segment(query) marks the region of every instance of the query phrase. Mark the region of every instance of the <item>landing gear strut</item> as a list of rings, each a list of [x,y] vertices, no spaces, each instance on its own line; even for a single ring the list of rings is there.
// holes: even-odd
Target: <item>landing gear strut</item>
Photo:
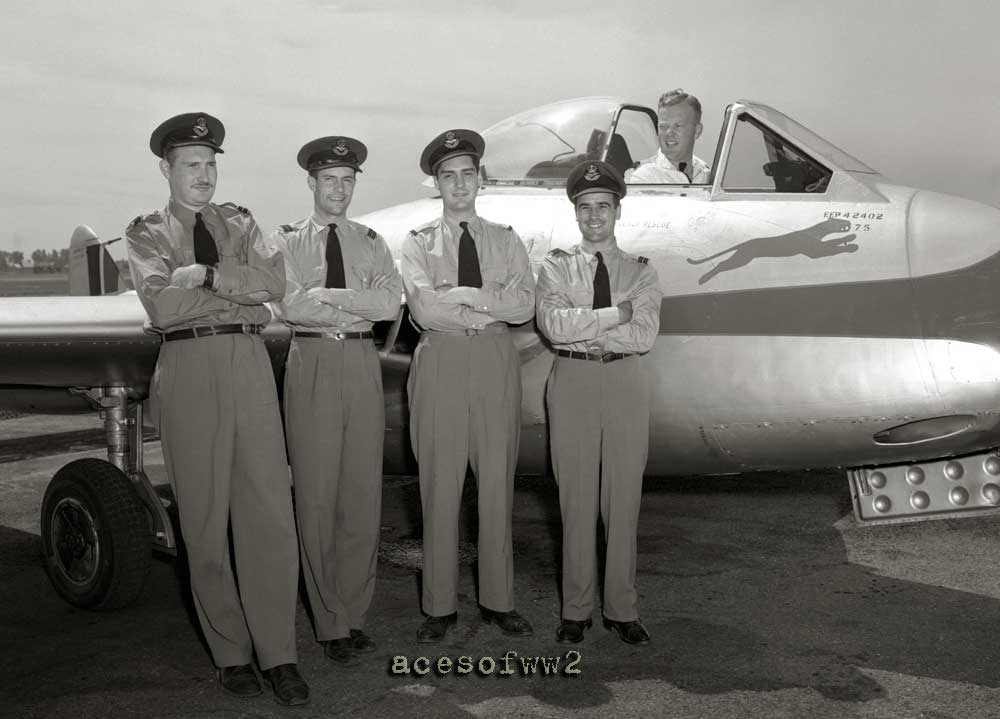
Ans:
[[[150,567],[152,547],[175,554],[176,542],[172,526],[164,506],[144,473],[142,459],[142,403],[129,400],[129,390],[125,387],[106,387],[84,393],[100,411],[105,426],[108,448],[108,460],[89,458],[74,460],[59,470],[47,488],[42,506],[41,531],[46,570],[56,590],[68,602],[77,607],[107,610],[121,608],[134,602],[141,595]]]

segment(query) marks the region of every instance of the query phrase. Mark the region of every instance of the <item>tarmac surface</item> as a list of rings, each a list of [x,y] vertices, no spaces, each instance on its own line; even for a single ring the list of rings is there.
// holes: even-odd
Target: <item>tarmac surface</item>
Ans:
[[[269,691],[254,699],[235,699],[222,694],[194,618],[183,563],[157,555],[143,597],[133,606],[109,613],[75,609],[59,599],[43,571],[38,526],[42,494],[55,469],[80,456],[104,457],[97,419],[28,417],[0,422],[0,717],[444,717],[531,717],[892,718],[1000,717],[1000,566],[1000,526],[995,519],[941,520],[908,525],[859,527],[852,517],[847,481],[841,471],[753,474],[732,477],[647,480],[640,519],[638,579],[643,620],[654,639],[648,647],[628,647],[600,625],[599,613],[583,644],[567,647],[553,640],[559,616],[559,509],[551,479],[518,478],[514,507],[515,584],[518,608],[536,627],[531,638],[507,638],[478,618],[474,580],[475,536],[474,481],[466,485],[459,622],[441,645],[419,644],[420,496],[414,479],[386,477],[378,583],[367,629],[379,646],[356,667],[344,668],[328,662],[314,639],[307,609],[300,605],[297,628],[301,671],[312,687],[312,701],[302,708],[276,706]],[[146,464],[153,483],[166,482],[158,442],[147,442]],[[455,663],[447,674],[435,670],[442,655]],[[470,657],[472,672],[458,673],[459,657]]]

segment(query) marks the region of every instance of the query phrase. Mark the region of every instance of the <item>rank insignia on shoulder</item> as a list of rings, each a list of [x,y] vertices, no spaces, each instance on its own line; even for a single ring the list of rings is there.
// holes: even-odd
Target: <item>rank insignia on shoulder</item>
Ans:
[[[559,248],[555,248],[549,251],[548,255],[552,257],[556,257],[569,256],[570,253],[567,252],[563,249]]]
[[[636,261],[641,264],[648,264],[649,260],[647,257],[641,256],[637,256]]]
[[[508,225],[507,228],[507,230],[513,232],[513,227],[510,225]]]
[[[287,233],[292,232],[293,232],[295,228],[291,225],[287,224],[280,225],[280,231]]]
[[[366,233],[368,238],[372,240],[376,240],[377,234],[372,228],[368,228]]]
[[[231,202],[224,202],[221,206],[237,210],[238,211],[249,216],[253,216],[252,215],[251,211],[247,208],[236,204]]]
[[[416,237],[420,236],[419,235],[418,231],[414,229],[409,231],[409,235]]]

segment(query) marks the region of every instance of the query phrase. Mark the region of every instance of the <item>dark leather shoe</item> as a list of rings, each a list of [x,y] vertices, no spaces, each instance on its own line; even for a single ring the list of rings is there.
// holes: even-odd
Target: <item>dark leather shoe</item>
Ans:
[[[556,638],[559,643],[570,644],[574,644],[582,642],[584,638],[584,630],[589,629],[592,625],[592,619],[582,620],[578,620],[562,619],[559,627],[556,632]]]
[[[376,649],[376,643],[362,630],[350,629],[350,636],[351,646],[355,652],[366,653],[374,652]]]
[[[615,630],[623,642],[630,644],[647,644],[650,640],[650,636],[648,632],[639,620],[622,622],[605,619],[604,622],[606,627]]]
[[[457,620],[457,611],[451,614],[443,616],[428,616],[417,632],[417,641],[420,643],[431,643],[443,640],[450,626],[456,624]]]
[[[283,664],[274,667],[268,671],[268,677],[274,693],[274,698],[277,703],[284,706],[290,706],[303,705],[309,703],[309,687],[299,673],[295,664]]]
[[[236,666],[224,667],[219,670],[219,680],[224,691],[228,694],[239,697],[252,697],[262,694],[262,688],[252,665],[246,664]]]
[[[342,637],[325,642],[324,652],[326,657],[342,665],[347,666],[356,665],[359,661],[353,650],[351,637]]]
[[[533,634],[533,629],[530,623],[515,610],[504,612],[497,612],[481,606],[481,615],[483,620],[487,623],[495,623],[505,635],[514,636],[525,636]]]

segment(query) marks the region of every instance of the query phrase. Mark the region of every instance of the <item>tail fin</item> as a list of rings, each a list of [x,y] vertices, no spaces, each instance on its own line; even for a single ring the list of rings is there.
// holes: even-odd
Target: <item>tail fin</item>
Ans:
[[[127,288],[121,280],[117,265],[107,251],[106,246],[122,238],[118,238],[102,243],[92,229],[84,225],[76,227],[71,238],[69,252],[69,290],[71,295],[100,295],[117,293]]]

